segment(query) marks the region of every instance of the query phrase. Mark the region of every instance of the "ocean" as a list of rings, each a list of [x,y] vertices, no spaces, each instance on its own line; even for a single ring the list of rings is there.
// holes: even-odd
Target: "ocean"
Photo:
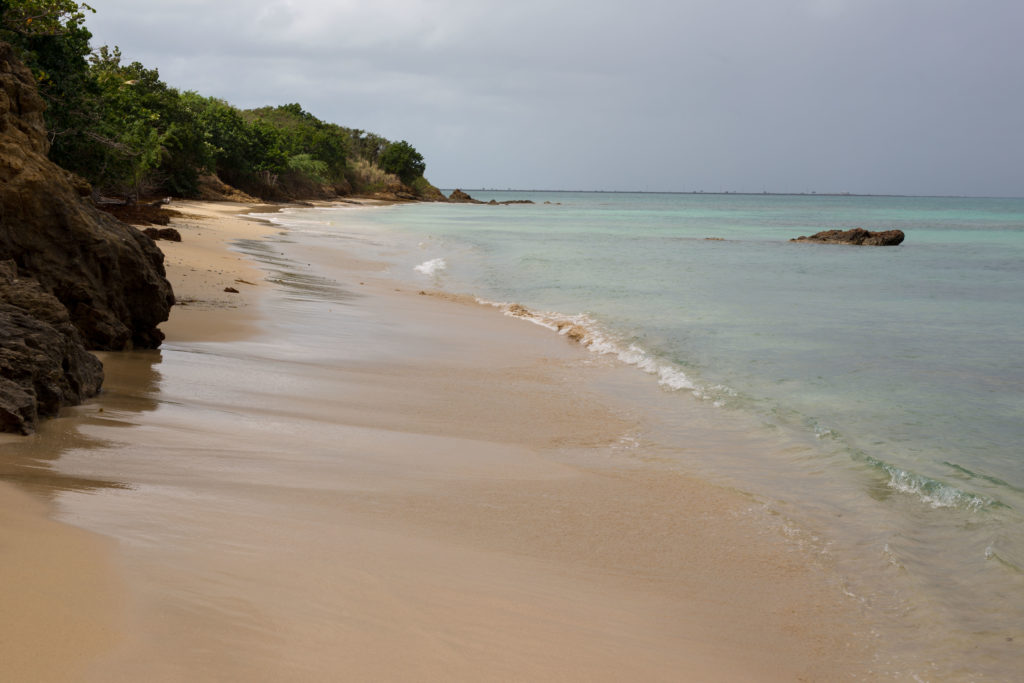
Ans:
[[[495,305],[520,304],[532,313],[526,320],[581,336],[596,359],[633,366],[661,389],[647,408],[657,419],[647,433],[627,436],[640,453],[650,443],[679,467],[747,492],[778,512],[784,526],[839,568],[847,590],[878,616],[882,637],[904,641],[928,665],[913,676],[1009,681],[1024,662],[1024,199],[470,191],[477,200],[533,200],[510,206],[433,204],[293,209],[265,217],[285,228],[278,239],[342,250],[378,261],[393,278],[413,287],[471,295]],[[682,441],[683,426],[700,413],[754,436],[761,445],[708,459]],[[903,229],[907,240],[896,248],[791,243],[789,239],[831,228]]]

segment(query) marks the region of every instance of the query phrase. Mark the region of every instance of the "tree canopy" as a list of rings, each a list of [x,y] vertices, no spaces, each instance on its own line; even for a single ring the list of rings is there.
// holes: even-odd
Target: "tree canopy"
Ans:
[[[414,147],[404,140],[387,145],[380,157],[381,166],[386,172],[396,174],[404,183],[410,183],[417,178],[423,175],[426,167],[422,155],[416,151]]]
[[[94,11],[88,4],[64,0],[0,0],[0,39],[12,43],[34,75],[47,106],[45,114],[54,161],[87,179],[97,192],[135,196],[156,193],[191,196],[198,192],[201,175],[210,174],[251,194],[270,199],[399,189],[398,178],[415,192],[431,187],[422,178],[424,167],[423,159],[408,142],[393,143],[375,134],[322,121],[296,103],[243,111],[220,99],[177,90],[161,80],[158,70],[137,62],[125,63],[118,47],[91,48],[85,17]]]

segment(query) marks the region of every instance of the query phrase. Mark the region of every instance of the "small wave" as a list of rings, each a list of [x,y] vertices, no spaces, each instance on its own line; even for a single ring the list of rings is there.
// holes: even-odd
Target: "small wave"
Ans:
[[[447,263],[444,258],[434,258],[414,267],[414,270],[428,276],[434,276],[447,269]]]
[[[971,510],[979,510],[994,507],[1002,507],[1004,504],[992,499],[965,491],[958,488],[916,473],[911,472],[872,457],[866,457],[866,461],[873,467],[882,471],[890,478],[886,485],[892,490],[913,495],[933,508],[955,508]]]
[[[605,332],[598,323],[585,314],[570,316],[554,313],[532,311],[518,303],[510,304],[477,299],[479,303],[500,308],[509,316],[524,319],[552,330],[586,347],[595,354],[613,356],[623,363],[633,366],[648,374],[656,376],[659,385],[669,391],[688,391],[698,398],[710,402],[717,407],[724,407],[727,398],[738,396],[735,391],[723,385],[702,387],[677,366],[657,358],[635,343],[624,345]]]

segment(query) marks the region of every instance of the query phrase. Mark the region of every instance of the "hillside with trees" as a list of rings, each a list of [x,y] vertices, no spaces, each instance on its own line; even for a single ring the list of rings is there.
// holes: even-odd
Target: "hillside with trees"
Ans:
[[[424,158],[406,141],[391,141],[375,134],[322,121],[297,103],[241,111],[224,100],[174,88],[161,80],[158,70],[136,62],[126,63],[117,47],[92,47],[86,22],[91,6],[68,0],[0,0],[0,41],[11,43],[24,63],[31,69],[47,107],[45,113],[52,160],[88,181],[95,195],[137,198],[164,195],[195,197],[222,182],[260,199],[281,200],[355,195],[377,195],[409,199],[442,199],[441,193],[426,180]]]

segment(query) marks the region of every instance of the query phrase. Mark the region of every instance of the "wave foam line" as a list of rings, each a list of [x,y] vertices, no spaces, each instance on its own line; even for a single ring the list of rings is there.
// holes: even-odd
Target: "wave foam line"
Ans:
[[[968,492],[961,489],[920,474],[914,473],[891,464],[869,456],[864,456],[865,461],[872,467],[881,471],[888,476],[887,486],[895,491],[912,495],[933,508],[948,508],[965,509],[974,511],[994,507],[1005,507],[1005,504],[993,499]]]
[[[479,303],[500,308],[508,316],[526,320],[556,332],[586,347],[595,354],[613,356],[625,364],[633,366],[648,374],[656,376],[659,385],[669,391],[690,391],[694,396],[703,400],[713,400],[716,407],[724,405],[724,400],[714,400],[711,390],[719,394],[735,396],[735,391],[720,385],[707,389],[696,383],[679,368],[659,361],[638,345],[632,343],[624,347],[601,329],[597,322],[585,314],[570,316],[554,313],[532,311],[520,304],[495,302],[477,298]]]
[[[448,265],[444,258],[436,258],[424,262],[414,267],[414,270],[428,276],[434,276],[447,269]]]

